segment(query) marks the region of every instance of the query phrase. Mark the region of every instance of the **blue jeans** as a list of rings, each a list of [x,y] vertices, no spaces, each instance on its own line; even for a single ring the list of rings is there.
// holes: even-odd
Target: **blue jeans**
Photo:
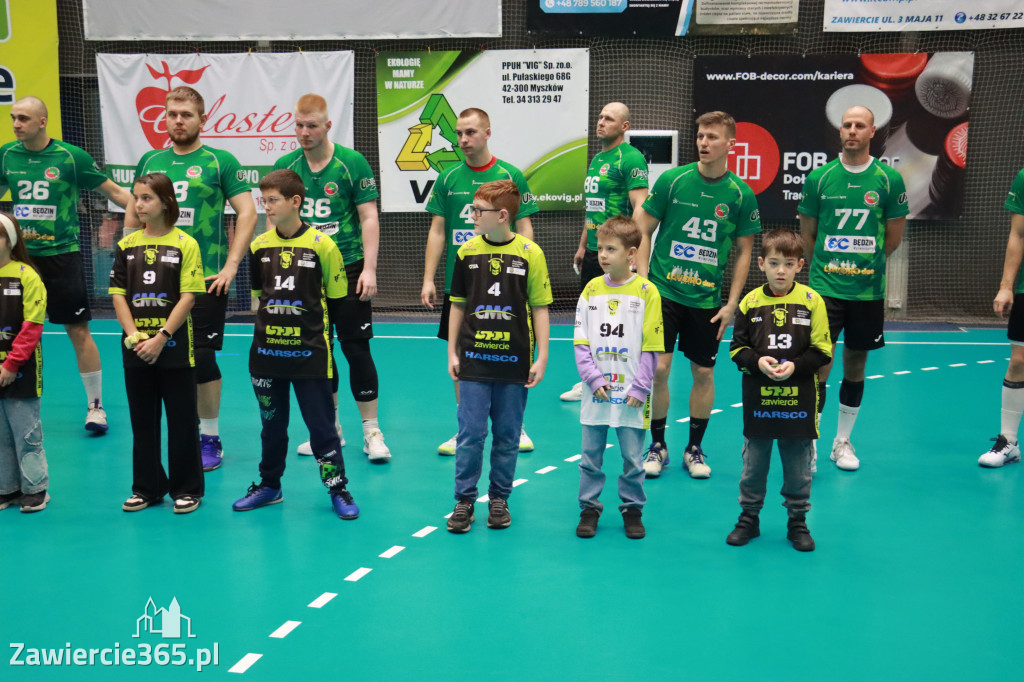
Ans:
[[[488,432],[488,416],[492,423],[492,437],[489,497],[507,499],[511,493],[519,449],[519,441],[527,397],[527,388],[522,384],[481,382],[465,380],[460,382],[460,402],[458,408],[458,431],[455,459],[455,499],[475,502],[478,496],[477,483],[481,475],[484,443]]]
[[[48,488],[48,468],[42,443],[43,435],[40,420],[40,398],[18,399],[0,399],[0,494],[8,494],[20,491],[24,494],[32,494],[44,491]]]
[[[579,466],[580,476],[579,502],[581,509],[592,508],[602,512],[603,506],[599,499],[605,480],[605,475],[602,470],[603,456],[606,448],[608,425],[582,425],[582,455]],[[620,512],[628,508],[642,509],[646,501],[646,495],[643,489],[645,474],[643,467],[643,447],[646,430],[629,427],[616,427],[623,463],[623,474],[619,476],[618,483],[619,496],[622,502],[619,506]]]

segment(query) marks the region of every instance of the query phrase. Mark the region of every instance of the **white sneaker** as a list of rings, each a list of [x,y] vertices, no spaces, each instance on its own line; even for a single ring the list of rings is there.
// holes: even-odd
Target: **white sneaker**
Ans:
[[[385,444],[382,432],[378,429],[372,429],[364,434],[364,445],[363,450],[371,462],[389,462],[391,455],[389,448]]]
[[[455,454],[457,442],[457,433],[439,446],[437,450],[438,455],[450,456],[454,456]]]
[[[704,462],[704,454],[699,446],[695,446],[684,451],[684,466],[687,470],[692,478],[703,479],[709,478],[711,473],[711,467]]]
[[[860,464],[859,460],[855,455],[855,451],[849,440],[837,438],[833,441],[833,446],[830,458],[836,465],[839,469],[847,471],[856,471]]]
[[[297,454],[307,456],[312,456],[313,452],[311,446],[310,441],[306,440],[297,447]],[[337,425],[337,430],[340,441],[340,445],[343,447],[347,444],[342,434],[342,429],[340,425]]]
[[[990,450],[980,456],[978,462],[981,466],[993,468],[997,468],[1007,464],[1020,461],[1021,457],[1018,443],[1009,443],[1005,437],[1001,434],[994,439],[995,443]]]
[[[107,416],[105,410],[100,406],[97,400],[95,403],[89,404],[85,421],[85,429],[95,433],[102,434],[106,433],[108,429]]]
[[[812,439],[812,454],[810,468],[810,473],[815,474],[817,471],[817,439]]]
[[[583,385],[582,382],[578,382],[570,389],[560,395],[560,400],[564,402],[578,402],[582,400]]]
[[[667,449],[661,442],[652,442],[646,453],[643,466],[646,478],[658,478],[669,463],[669,457]]]
[[[519,452],[530,452],[534,450],[534,444],[532,440],[526,433],[524,428],[522,428],[521,431],[519,443]]]

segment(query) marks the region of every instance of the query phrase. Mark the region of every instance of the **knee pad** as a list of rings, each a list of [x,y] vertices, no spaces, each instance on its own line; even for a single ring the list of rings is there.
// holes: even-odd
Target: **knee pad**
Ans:
[[[213,348],[196,348],[194,352],[197,384],[201,384],[215,381],[221,378],[221,374],[218,366],[216,362],[216,354]]]
[[[370,351],[368,339],[359,339],[357,340],[343,340],[340,344],[349,366],[350,386],[353,396],[357,402],[369,402],[377,399],[379,386],[377,370]]]

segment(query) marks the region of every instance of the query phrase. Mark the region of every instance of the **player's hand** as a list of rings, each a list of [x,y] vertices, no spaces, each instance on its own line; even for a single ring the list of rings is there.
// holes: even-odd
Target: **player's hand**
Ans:
[[[432,281],[424,282],[421,291],[421,301],[423,305],[432,310],[433,310],[437,294],[435,285]]]
[[[791,377],[795,370],[795,366],[793,362],[787,360],[778,365],[775,369],[775,374],[772,378],[778,381],[783,381]]]
[[[726,328],[733,319],[736,308],[736,304],[727,303],[721,307],[716,315],[711,318],[710,323],[719,322],[719,329],[717,335],[717,340],[721,341],[724,335]]]
[[[0,368],[0,386],[6,387],[10,385],[16,380],[17,374],[8,370],[5,368]]]
[[[530,367],[529,374],[529,379],[525,386],[527,388],[532,388],[538,385],[543,378],[547,362],[537,361]]]
[[[600,401],[604,402],[609,400],[608,391],[609,386],[606,385],[599,388],[594,392],[594,396]]]
[[[1000,288],[994,300],[993,305],[994,312],[1001,317],[1005,318],[1011,311],[1013,303],[1013,292],[1007,288]]]
[[[771,378],[774,378],[774,374],[775,370],[778,365],[778,360],[773,357],[765,355],[759,358],[758,363],[758,367],[762,373]]]
[[[375,272],[369,270],[364,267],[356,283],[356,293],[359,294],[359,300],[364,301],[368,301],[372,299],[377,292],[377,285]]]
[[[576,269],[581,269],[583,261],[585,252],[585,247],[580,246],[574,255],[573,264]]]
[[[645,403],[632,396],[628,396],[626,400],[626,405],[634,408],[638,408],[644,405]]]
[[[459,381],[460,366],[460,362],[457,355],[450,355],[449,354],[448,372],[453,381]]]
[[[215,295],[227,294],[230,286],[237,273],[237,265],[226,264],[218,274],[206,277],[205,281],[209,282],[207,293]]]
[[[153,337],[135,344],[134,350],[139,359],[151,365],[156,363],[162,351],[167,340],[164,335],[158,333]]]

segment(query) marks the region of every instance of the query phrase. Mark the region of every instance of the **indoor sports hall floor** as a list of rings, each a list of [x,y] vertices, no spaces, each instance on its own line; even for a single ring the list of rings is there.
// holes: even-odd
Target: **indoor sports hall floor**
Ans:
[[[1002,330],[887,333],[888,347],[871,355],[865,401],[853,438],[863,468],[854,474],[837,471],[822,455],[808,519],[818,551],[799,554],[786,541],[777,459],[773,467],[760,538],[738,549],[723,542],[736,519],[741,437],[740,375],[723,351],[718,366],[716,408],[705,443],[713,473],[709,481],[690,480],[681,469],[689,377],[681,361],[671,382],[676,401],[670,414],[671,469],[647,483],[646,540],[626,540],[614,505],[618,444],[608,448],[604,514],[595,539],[575,538],[579,405],[561,403],[557,396],[575,381],[568,325],[553,326],[551,360],[543,383],[530,394],[525,424],[537,447],[519,459],[509,530],[489,531],[481,503],[472,532],[458,537],[443,530],[452,505],[453,459],[436,455],[436,445],[456,432],[455,411],[441,343],[432,324],[378,324],[372,348],[381,374],[381,423],[394,457],[389,465],[370,465],[361,452],[359,419],[349,393],[341,391],[346,463],[361,517],[348,523],[333,515],[312,458],[291,457],[283,483],[285,503],[242,514],[230,508],[257,476],[260,419],[247,375],[248,327],[231,325],[220,363],[225,376],[220,428],[227,452],[223,468],[207,475],[206,496],[197,513],[175,517],[169,503],[131,515],[119,508],[130,492],[130,430],[121,375],[116,322],[93,324],[104,360],[106,406],[112,427],[106,437],[91,437],[82,429],[85,402],[68,340],[56,327],[46,326],[43,416],[53,502],[40,514],[0,511],[0,636],[6,651],[0,680],[135,680],[195,678],[199,648],[218,652],[199,678],[385,680],[1020,680],[1024,674],[1021,622],[1024,611],[1024,465],[985,471],[975,463],[998,429],[1000,386],[1009,350]],[[128,649],[157,651],[160,644],[180,644],[185,666],[104,667],[97,653],[94,665],[18,666],[35,649]],[[176,600],[195,637],[169,638],[135,630],[150,597],[159,610]],[[834,381],[823,422],[823,443],[833,438],[838,390]],[[296,408],[290,426],[295,445],[305,436]]]

